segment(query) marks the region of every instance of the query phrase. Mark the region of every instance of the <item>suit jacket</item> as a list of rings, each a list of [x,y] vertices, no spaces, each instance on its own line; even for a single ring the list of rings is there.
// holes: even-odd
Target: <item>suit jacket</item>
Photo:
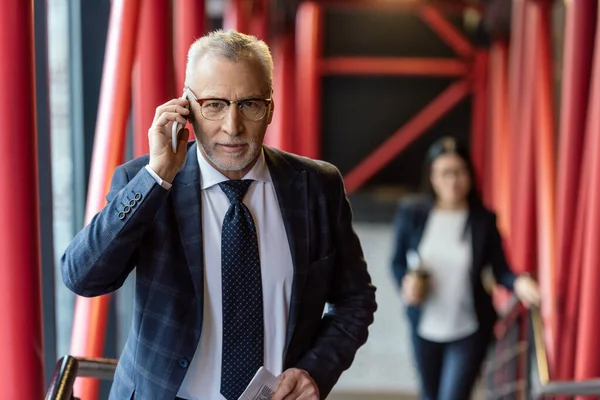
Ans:
[[[110,399],[174,399],[199,342],[202,326],[204,293],[200,179],[196,142],[191,142],[184,169],[177,175],[170,192],[159,186],[144,167],[149,161],[148,155],[131,161],[115,169],[107,204],[74,239],[62,257],[61,266],[64,284],[82,297],[103,295],[118,289],[132,270],[136,268],[135,310],[132,326],[117,368]],[[322,399],[327,396],[343,371],[351,365],[357,350],[366,340],[376,307],[374,291],[358,238],[351,225],[351,212],[339,171],[328,163],[311,160],[265,147],[265,158],[272,177],[291,250],[294,272],[284,362],[285,369],[294,367],[306,370],[318,385]],[[323,315],[325,303],[329,303],[329,312]]]
[[[476,316],[481,329],[490,332],[497,318],[491,297],[484,287],[482,280],[483,268],[489,265],[497,282],[512,291],[516,277],[507,264],[500,234],[497,227],[495,214],[481,206],[471,208],[468,217],[470,224],[472,243],[472,249],[471,284]],[[411,199],[400,203],[394,220],[395,238],[395,251],[392,263],[393,273],[399,287],[407,270],[407,259],[406,254],[408,250],[418,250],[428,217],[433,207],[433,201],[429,199]],[[418,326],[420,315],[420,306],[407,306],[406,310],[413,329]]]

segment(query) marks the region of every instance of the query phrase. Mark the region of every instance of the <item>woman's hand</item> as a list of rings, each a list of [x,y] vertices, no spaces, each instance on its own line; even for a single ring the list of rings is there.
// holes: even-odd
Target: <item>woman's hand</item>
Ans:
[[[528,308],[532,306],[539,306],[541,297],[538,283],[534,279],[527,275],[521,275],[515,280],[514,287],[514,291],[519,300]]]
[[[405,303],[409,305],[414,306],[421,304],[424,300],[424,295],[422,286],[418,280],[419,278],[413,274],[407,273],[404,277],[402,281],[401,292],[402,297]]]

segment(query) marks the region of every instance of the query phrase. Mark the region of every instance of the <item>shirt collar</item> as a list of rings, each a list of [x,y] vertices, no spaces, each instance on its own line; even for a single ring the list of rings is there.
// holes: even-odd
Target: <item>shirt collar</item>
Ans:
[[[197,149],[197,157],[200,170],[201,180],[201,190],[207,189],[222,182],[229,180],[229,179],[215,168],[207,161],[199,148]],[[248,179],[261,182],[272,183],[272,180],[266,163],[263,149],[262,148],[258,158],[252,169],[241,179]],[[199,142],[196,146],[200,146]]]

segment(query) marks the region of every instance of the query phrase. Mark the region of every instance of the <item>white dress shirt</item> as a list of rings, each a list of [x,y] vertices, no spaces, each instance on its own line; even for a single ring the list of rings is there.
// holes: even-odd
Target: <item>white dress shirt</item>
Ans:
[[[419,252],[423,265],[430,273],[430,279],[431,289],[422,307],[422,312],[418,328],[419,337],[436,342],[449,342],[464,338],[477,331],[479,326],[474,308],[471,280],[472,256],[472,243],[470,232],[465,237],[464,230],[468,215],[467,211],[450,211],[432,210],[427,222],[419,248]]]
[[[243,201],[253,215],[257,232],[261,268],[264,322],[264,366],[274,374],[278,375],[283,372],[283,360],[293,276],[293,268],[289,244],[275,190],[263,152],[256,163],[243,179],[254,179]],[[198,149],[198,159],[201,177],[202,222],[204,262],[204,314],[200,341],[177,396],[191,400],[217,400],[224,399],[220,393],[222,346],[222,322],[221,239],[222,222],[229,207],[229,200],[217,184],[228,179],[209,164]],[[167,190],[171,185],[166,185],[162,184]]]

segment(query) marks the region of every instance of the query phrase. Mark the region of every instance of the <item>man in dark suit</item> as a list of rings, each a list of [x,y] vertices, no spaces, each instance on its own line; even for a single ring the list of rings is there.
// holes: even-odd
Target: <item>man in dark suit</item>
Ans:
[[[132,327],[116,372],[110,399],[219,399],[236,400],[261,365],[281,378],[274,400],[324,399],[366,340],[376,307],[375,294],[358,239],[352,227],[351,212],[339,171],[328,163],[312,160],[265,147],[262,142],[274,111],[272,92],[273,63],[267,46],[262,42],[234,31],[217,31],[196,41],[190,48],[186,73],[186,99],[174,99],[158,107],[149,134],[150,154],[117,167],[105,208],[75,237],[63,256],[61,265],[64,283],[79,296],[99,296],[120,288],[131,270],[136,269],[135,313]],[[176,121],[184,126],[187,120],[192,123],[197,141],[188,143],[188,129],[181,130],[177,152],[171,150],[171,126]]]

